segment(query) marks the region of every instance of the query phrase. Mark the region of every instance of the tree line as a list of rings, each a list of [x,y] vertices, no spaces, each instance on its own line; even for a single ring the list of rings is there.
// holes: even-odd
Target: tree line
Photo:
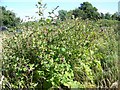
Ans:
[[[69,18],[82,18],[83,20],[88,19],[92,20],[105,19],[112,20],[116,20],[120,21],[120,15],[119,17],[118,12],[117,12],[113,14],[107,13],[103,14],[105,13],[99,13],[97,8],[92,5],[91,3],[87,2],[82,2],[84,3],[80,4],[81,5],[77,8],[73,10],[68,11],[64,10],[60,10],[58,11],[59,17],[59,19],[63,21],[64,20],[68,19]]]
[[[92,20],[105,19],[112,20],[116,20],[120,21],[120,15],[119,17],[118,12],[117,12],[113,14],[107,13],[103,14],[105,13],[99,13],[97,8],[92,5],[92,4],[88,2],[85,2],[81,3],[79,7],[72,10],[67,11],[65,10],[59,10],[58,13],[59,15],[58,16],[61,21],[68,19],[79,18],[84,19],[82,20],[88,19]],[[20,18],[15,16],[17,15],[12,11],[6,9],[6,7],[2,6],[0,6],[1,13],[0,16],[0,26],[14,27],[18,25],[19,25],[20,21]]]

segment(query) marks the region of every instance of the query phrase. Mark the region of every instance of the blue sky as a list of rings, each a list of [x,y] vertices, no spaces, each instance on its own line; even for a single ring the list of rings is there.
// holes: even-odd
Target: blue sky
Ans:
[[[57,14],[57,11],[62,9],[64,10],[68,10],[66,11],[72,10],[80,6],[80,4],[86,1],[90,2],[93,6],[97,8],[99,12],[107,13],[108,12],[112,14],[118,11],[118,1],[120,0],[42,0],[42,2],[47,4],[47,8],[44,12],[44,13],[47,18],[48,14],[47,12],[52,10],[53,9],[57,6],[59,6],[59,7],[56,11],[55,13]],[[0,5],[3,6],[7,6],[8,11],[9,10],[13,10],[13,12],[15,12],[17,16],[23,19],[25,19],[25,16],[29,16],[31,17],[33,16],[38,18],[38,16],[35,12],[38,10],[35,5],[36,3],[37,5],[38,0],[0,0]]]

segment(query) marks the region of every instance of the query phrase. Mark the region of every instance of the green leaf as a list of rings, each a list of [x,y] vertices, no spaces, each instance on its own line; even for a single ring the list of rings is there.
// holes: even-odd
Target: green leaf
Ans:
[[[61,48],[61,51],[65,52],[67,50],[65,48]]]

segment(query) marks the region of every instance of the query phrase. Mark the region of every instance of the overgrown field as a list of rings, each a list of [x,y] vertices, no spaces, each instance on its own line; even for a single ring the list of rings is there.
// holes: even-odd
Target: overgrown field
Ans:
[[[51,24],[49,20],[41,23],[39,21],[38,23],[34,22],[29,25],[20,26],[19,29],[23,30],[23,32],[17,33],[15,32],[7,33],[8,37],[4,39],[3,48],[3,74],[6,78],[3,83],[3,87],[8,88],[39,88],[43,89],[62,88],[106,88],[111,86],[114,82],[118,80],[118,75],[119,77],[118,70],[118,34],[117,29],[118,21],[113,21],[105,20],[93,21],[77,19],[68,20],[59,22],[55,25]]]

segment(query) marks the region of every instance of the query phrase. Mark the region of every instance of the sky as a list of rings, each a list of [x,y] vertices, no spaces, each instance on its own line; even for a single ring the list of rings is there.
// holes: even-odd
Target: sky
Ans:
[[[112,14],[116,12],[118,12],[118,1],[120,0],[42,0],[43,5],[44,4],[47,4],[46,9],[44,12],[44,16],[47,17],[49,15],[48,12],[53,10],[56,6],[60,6],[59,7],[55,12],[57,14],[58,14],[57,11],[62,10],[68,10],[66,11],[72,10],[79,7],[81,3],[88,1],[89,2],[95,7],[98,9],[98,12],[107,13],[108,11],[111,15]],[[37,13],[34,13],[38,11],[37,7],[35,5],[37,4],[38,0],[0,0],[0,6],[7,6],[7,10],[11,10],[16,13],[16,16],[22,18],[20,19],[25,19],[23,20],[28,19],[24,16],[36,17],[37,19],[38,17]]]

